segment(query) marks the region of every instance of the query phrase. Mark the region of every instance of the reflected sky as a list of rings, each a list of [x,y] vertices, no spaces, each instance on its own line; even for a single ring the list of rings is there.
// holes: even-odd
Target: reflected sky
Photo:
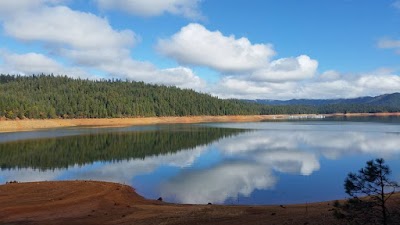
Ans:
[[[91,179],[118,182],[132,185],[141,194],[148,198],[157,198],[161,196],[167,201],[182,203],[255,204],[282,204],[331,200],[345,197],[343,182],[348,172],[353,172],[364,166],[366,161],[378,157],[385,158],[393,171],[393,178],[400,181],[400,123],[394,123],[338,121],[298,121],[293,122],[231,123],[216,124],[186,125],[186,128],[191,126],[223,129],[227,128],[246,129],[238,132],[217,136],[207,144],[203,143],[164,154],[152,155],[141,158],[131,158],[115,161],[96,161],[80,165],[71,165],[66,168],[55,168],[44,170],[28,168],[2,169],[0,173],[0,182],[12,180],[25,181]],[[92,130],[84,129],[85,134],[92,132],[110,132],[109,129]],[[6,143],[15,139],[0,135],[0,142]],[[144,130],[160,129],[148,125]],[[124,132],[139,128],[121,128]],[[193,132],[193,129],[182,129],[186,132]],[[168,127],[170,132],[176,130]],[[56,132],[69,132],[61,130]]]

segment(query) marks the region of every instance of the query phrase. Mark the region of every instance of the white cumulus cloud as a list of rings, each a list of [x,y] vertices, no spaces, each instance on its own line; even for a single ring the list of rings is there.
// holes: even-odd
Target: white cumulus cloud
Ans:
[[[43,73],[47,74],[64,75],[68,74],[69,76],[76,77],[90,77],[90,75],[80,68],[74,67],[66,67],[62,65],[56,61],[42,54],[34,53],[32,52],[24,54],[17,54],[13,53],[1,52],[0,57],[4,62],[5,66],[0,67],[0,73],[23,74],[29,75],[34,74],[39,74]]]
[[[45,5],[56,5],[64,2],[68,0],[22,0],[14,1],[4,0],[0,0],[0,18],[3,17],[8,16],[12,16],[19,13],[19,12],[23,12],[29,10],[37,9]]]
[[[250,78],[250,80],[255,81],[260,81],[279,82],[301,80],[307,79],[313,77],[316,71],[318,66],[318,62],[305,55],[302,55],[295,58],[282,58],[271,62],[270,65],[262,69],[255,71],[250,77],[246,76],[246,79]]]
[[[242,38],[236,39],[234,35],[228,36],[224,36],[220,31],[210,31],[200,24],[193,23],[184,27],[177,33],[168,39],[160,39],[156,47],[162,54],[173,58],[183,64],[197,65],[206,66],[220,71],[229,72],[239,72],[256,70],[263,67],[275,53],[270,44],[253,44],[246,38]]]
[[[317,78],[311,79],[306,82],[286,82],[276,83],[247,80],[240,77],[231,76],[225,77],[217,84],[209,88],[210,93],[226,98],[265,99],[286,99],[301,98],[320,99],[343,98],[353,98],[361,96],[373,96],[390,93],[400,92],[400,76],[392,73],[385,73],[373,72],[362,74],[345,76],[339,73],[332,74],[334,79],[323,79]]]
[[[318,66],[318,62],[306,55],[302,55],[295,57],[283,58],[271,60],[275,53],[271,44],[253,44],[246,37],[236,38],[234,35],[226,36],[219,31],[211,31],[199,24],[193,23],[184,27],[178,32],[166,39],[160,39],[156,47],[160,53],[174,59],[181,64],[188,65],[206,66],[220,72],[224,75],[234,76],[241,80],[278,82],[302,80],[312,78],[316,72]]]
[[[318,77],[318,61],[306,55],[275,58],[275,51],[270,43],[253,43],[246,37],[239,37],[223,34],[220,30],[212,31],[195,22],[183,27],[173,35],[159,40],[155,45],[158,52],[177,61],[179,65],[161,69],[151,62],[137,60],[132,55],[135,46],[139,44],[141,39],[132,28],[115,29],[107,18],[91,13],[74,10],[66,6],[69,0],[34,0],[4,1],[0,0],[0,25],[4,35],[21,49],[28,47],[26,51],[7,49],[0,51],[0,72],[25,74],[38,73],[62,73],[67,75],[88,77],[91,72],[95,71],[101,75],[150,83],[173,85],[213,94],[223,98],[276,99],[307,98],[344,98],[383,94],[400,91],[400,76],[393,71],[358,74],[343,74],[334,70],[324,71]],[[113,1],[95,0],[102,10],[121,10],[146,16],[153,16],[169,13],[193,18],[201,15],[198,9],[202,0],[117,0]],[[195,73],[193,66],[208,67],[219,75],[212,83],[208,83]],[[377,44],[379,48],[390,49],[400,53],[400,41],[395,38],[382,38]]]
[[[200,88],[204,86],[204,81],[194,73],[191,69],[183,67],[176,67],[160,69],[149,62],[137,61],[131,57],[132,48],[140,39],[131,29],[117,30],[112,27],[108,20],[94,14],[73,10],[65,6],[53,5],[62,1],[50,0],[36,0],[34,1],[22,1],[15,4],[0,2],[4,6],[15,12],[2,18],[4,31],[8,36],[19,40],[25,43],[37,43],[43,46],[47,53],[36,53],[32,52],[20,55],[12,53],[8,56],[3,55],[3,64],[0,69],[7,73],[29,74],[34,73],[63,73],[73,76],[87,75],[75,69],[78,67],[87,71],[94,69],[115,77],[160,84],[173,85],[184,88]],[[70,64],[68,69],[55,59],[51,59],[48,55],[54,56]],[[22,61],[13,60],[17,57],[21,57]]]
[[[88,58],[95,58],[97,62],[108,60],[117,60],[121,57],[126,57],[130,47],[132,47],[136,39],[134,32],[130,30],[125,30],[117,31],[112,28],[106,19],[98,17],[94,14],[75,11],[63,6],[49,7],[45,6],[38,10],[27,11],[20,15],[4,22],[4,29],[7,35],[25,41],[39,41],[51,46],[56,51],[70,57],[78,62],[84,62]]]
[[[122,77],[121,76],[130,80],[143,81],[148,83],[170,85],[174,85],[183,88],[197,89],[205,86],[205,81],[195,74],[191,69],[184,67],[178,67],[163,69],[157,69],[152,63],[138,61],[128,58],[117,62],[109,63],[102,64],[97,66],[102,70],[106,71],[110,74],[118,77]]]
[[[21,70],[21,72],[26,73],[48,73],[57,72],[61,69],[61,65],[55,61],[41,54],[36,53],[18,54],[8,54],[4,53],[2,57],[5,62],[5,64],[17,69]]]
[[[321,74],[320,74],[318,78],[321,80],[326,81],[330,81],[337,80],[341,78],[341,74],[338,72],[334,70],[329,70],[327,71],[326,71]]]

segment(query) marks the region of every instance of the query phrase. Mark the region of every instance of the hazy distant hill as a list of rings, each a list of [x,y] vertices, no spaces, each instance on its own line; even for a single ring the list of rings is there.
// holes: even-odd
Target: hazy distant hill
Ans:
[[[364,104],[384,106],[400,106],[400,93],[393,93],[391,94],[387,94],[381,95],[374,97],[363,97],[347,99],[295,99],[282,101],[278,100],[264,100],[260,99],[254,100],[250,100],[248,101],[267,105],[303,105],[316,106],[336,104]]]

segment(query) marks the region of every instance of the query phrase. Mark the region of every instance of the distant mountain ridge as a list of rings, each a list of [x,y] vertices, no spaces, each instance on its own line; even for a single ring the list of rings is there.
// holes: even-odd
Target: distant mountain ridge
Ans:
[[[302,99],[280,100],[273,100],[263,99],[249,100],[247,101],[261,104],[274,106],[295,105],[319,106],[325,105],[340,104],[366,104],[380,106],[400,106],[400,93],[395,92],[397,93],[385,94],[373,97],[368,96],[364,97],[353,98],[345,99]]]

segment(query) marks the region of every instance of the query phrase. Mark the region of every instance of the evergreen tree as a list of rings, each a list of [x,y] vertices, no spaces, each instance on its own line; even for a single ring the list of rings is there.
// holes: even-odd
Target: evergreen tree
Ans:
[[[368,161],[366,166],[358,171],[358,173],[349,173],[345,181],[344,187],[346,192],[351,198],[343,205],[342,205],[337,202],[335,204],[336,209],[335,214],[338,218],[345,219],[349,222],[355,224],[381,224],[385,225],[390,224],[398,224],[400,218],[396,218],[398,212],[392,212],[390,211],[387,203],[391,196],[395,193],[396,187],[400,187],[397,183],[388,179],[391,172],[390,168],[385,163],[384,159],[377,159]]]

